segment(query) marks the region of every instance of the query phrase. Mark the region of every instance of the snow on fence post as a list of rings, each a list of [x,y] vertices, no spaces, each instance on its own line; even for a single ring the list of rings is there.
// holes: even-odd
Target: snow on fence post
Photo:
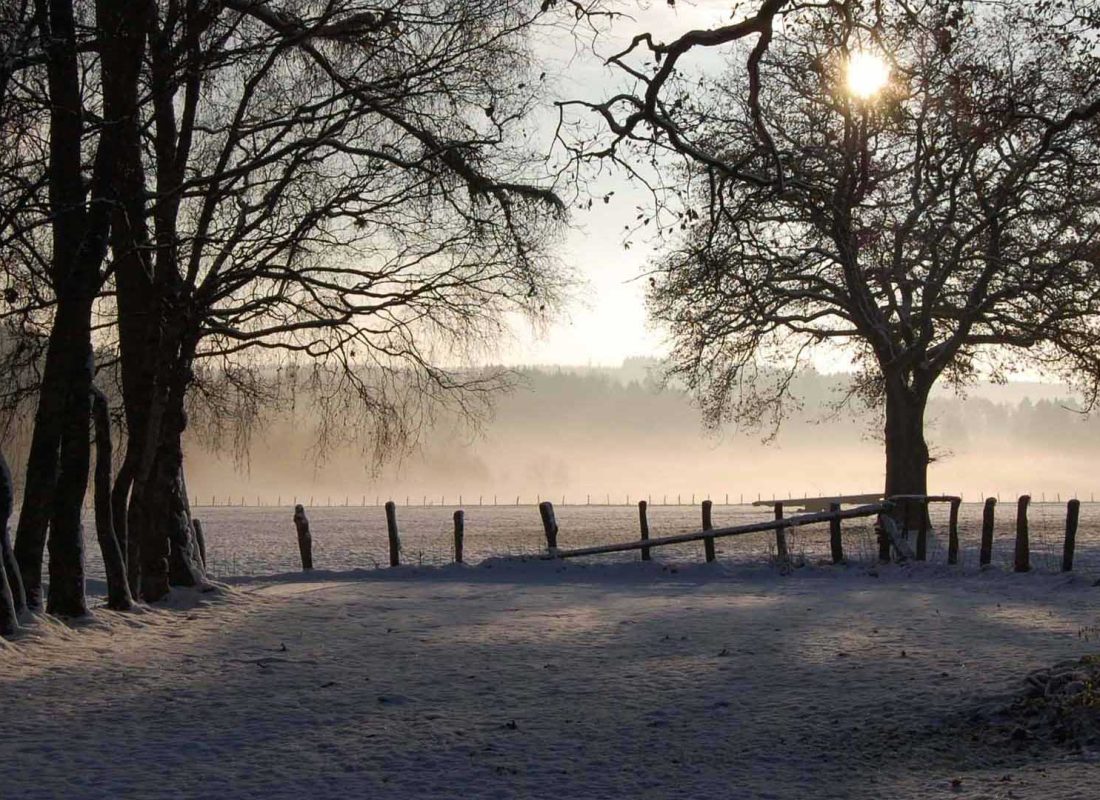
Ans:
[[[833,564],[838,564],[844,562],[844,555],[841,534],[841,522],[839,516],[833,516],[830,520],[830,543],[831,555]],[[834,513],[839,512],[841,507],[839,502],[833,502],[829,504],[829,512]]]
[[[786,535],[786,529],[778,526],[775,531],[776,535],[776,542],[777,554],[781,567],[786,571],[789,567],[789,553]],[[783,504],[781,501],[774,504],[774,516],[776,521],[782,521],[784,514]]]
[[[926,498],[922,501],[916,501],[919,516],[918,525],[918,531],[916,551],[916,560],[921,561],[927,560],[927,546],[929,519],[928,516],[929,504]]]
[[[461,508],[453,513],[454,531],[454,561],[459,564],[463,563],[464,525],[464,512]]]
[[[207,559],[205,539],[203,526],[200,519],[193,517],[192,524],[195,540],[199,550],[199,554],[204,570],[207,568]]]
[[[644,541],[648,541],[649,537],[649,529],[647,517],[647,501],[641,499],[638,504],[640,531],[640,538]],[[651,552],[649,547],[643,547],[641,550],[641,560],[646,561],[651,561]]]
[[[712,518],[712,503],[709,499],[702,502],[702,523],[704,531],[709,531],[713,529]],[[713,537],[704,537],[705,560],[709,563],[716,560],[715,541]]]
[[[396,512],[396,504],[392,501],[388,501],[385,505],[385,512],[387,524],[390,567],[400,566],[400,540]]]
[[[1027,511],[1031,499],[1029,495],[1022,495],[1018,499],[1016,526],[1016,536],[1014,566],[1014,572],[1026,572],[1030,570],[1029,533]]]
[[[991,496],[986,498],[983,510],[983,519],[979,561],[981,566],[988,566],[991,562],[993,539],[996,501],[995,497]]]
[[[948,564],[952,565],[957,564],[958,560],[959,546],[958,523],[959,512],[961,503],[961,497],[957,498],[953,498],[950,502],[949,533]]]
[[[1062,571],[1071,571],[1073,566],[1075,543],[1079,517],[1080,501],[1075,498],[1067,502],[1067,512],[1062,564]]]
[[[312,570],[312,541],[309,521],[303,505],[299,504],[295,506],[293,518],[296,528],[303,572]]]
[[[556,521],[553,507],[551,501],[542,501],[538,506],[544,529],[548,549],[552,554],[557,548],[557,536],[559,528]]]

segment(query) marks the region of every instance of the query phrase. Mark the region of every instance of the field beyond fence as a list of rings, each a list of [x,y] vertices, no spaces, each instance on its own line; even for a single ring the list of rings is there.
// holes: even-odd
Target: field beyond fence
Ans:
[[[254,507],[225,506],[196,509],[205,529],[209,572],[215,577],[266,575],[299,571],[301,565],[291,505]],[[382,507],[349,505],[310,508],[314,568],[329,570],[378,567],[389,564],[386,518]],[[540,513],[532,505],[472,506],[464,505],[464,561],[469,564],[500,556],[541,556],[547,549]],[[638,509],[635,505],[556,506],[559,547],[571,549],[639,539]],[[453,562],[455,506],[398,506],[402,564],[441,565]],[[1046,571],[1060,570],[1065,530],[1066,502],[1032,502],[1028,510],[1031,568]],[[718,561],[762,564],[776,557],[776,536],[770,531],[716,540],[716,554]],[[1081,504],[1074,570],[1100,573],[1100,506],[1085,501]],[[701,530],[700,506],[655,504],[648,507],[648,523],[652,537],[683,534]],[[787,545],[794,566],[831,560],[829,525],[820,524],[789,530]],[[959,569],[978,569],[984,505],[963,502],[959,510]],[[842,529],[843,550],[847,562],[874,564],[879,553],[873,518],[846,521]],[[997,505],[991,563],[1006,570],[1014,567],[1016,523],[1014,501]],[[773,520],[772,507],[715,504],[712,511],[715,528]],[[928,545],[927,560],[946,564],[949,508],[944,504],[931,506],[932,535]],[[702,543],[684,543],[653,550],[655,559],[664,562],[701,562],[705,556]],[[89,577],[102,577],[102,567],[94,540],[94,526],[86,524]],[[630,561],[640,558],[636,551],[601,557]]]

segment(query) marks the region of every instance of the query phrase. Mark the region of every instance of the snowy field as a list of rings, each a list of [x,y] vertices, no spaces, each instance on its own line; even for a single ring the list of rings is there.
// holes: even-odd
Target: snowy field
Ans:
[[[203,522],[207,540],[210,572],[217,577],[266,575],[296,570],[300,565],[291,507],[197,507],[194,512]],[[321,507],[307,509],[311,521],[315,566],[329,569],[367,568],[389,564],[384,509],[373,507]],[[523,506],[465,506],[465,551],[467,564],[495,556],[537,554],[546,545],[537,507]],[[453,556],[453,507],[400,506],[397,510],[403,546],[403,563],[416,565],[449,564]],[[638,509],[630,506],[565,506],[557,508],[561,548],[638,539]],[[1060,568],[1066,504],[1033,503],[1029,511],[1033,567],[1054,572]],[[762,533],[717,540],[720,560],[762,565],[775,553],[773,533]],[[1100,504],[1081,504],[1076,565],[1100,571]],[[648,516],[652,537],[701,529],[699,507],[650,505]],[[967,568],[977,568],[982,509],[980,504],[963,504],[960,514],[961,564]],[[789,546],[793,554],[811,562],[830,557],[826,524],[789,531]],[[878,554],[869,520],[845,521],[844,547],[848,559],[870,564]],[[1006,500],[997,507],[994,564],[1011,565],[1017,504]],[[772,519],[772,508],[714,505],[713,520],[716,527]],[[933,524],[941,534],[929,550],[930,561],[946,562],[946,504],[933,505]],[[703,560],[702,542],[654,551],[660,559],[688,562]],[[85,522],[90,576],[102,577],[102,568],[91,518]],[[637,552],[600,557],[605,560],[638,560]]]
[[[172,798],[303,800],[310,798],[550,798],[554,800],[622,798],[1096,798],[1100,766],[1097,756],[988,740],[974,733],[970,715],[1016,691],[1027,671],[1100,650],[1100,590],[1086,569],[1071,575],[957,571],[928,564],[909,567],[806,567],[785,578],[765,565],[561,564],[494,560],[476,567],[398,568],[235,579],[221,595],[181,596],[177,608],[118,615],[99,609],[93,621],[74,630],[40,619],[19,641],[0,645],[0,796],[6,800]]]

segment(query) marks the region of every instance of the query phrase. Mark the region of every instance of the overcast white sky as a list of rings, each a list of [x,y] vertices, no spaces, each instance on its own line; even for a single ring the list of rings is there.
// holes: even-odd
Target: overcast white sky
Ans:
[[[583,282],[563,316],[542,336],[535,335],[521,324],[516,326],[516,341],[501,353],[504,362],[518,364],[617,365],[630,356],[662,355],[664,334],[648,326],[644,305],[644,280],[639,278],[654,250],[651,244],[634,235],[630,250],[623,249],[625,227],[634,221],[638,205],[646,203],[643,196],[632,191],[623,179],[610,176],[598,186],[598,192],[616,191],[610,204],[596,203],[591,211],[574,210],[563,259],[578,272]],[[622,49],[637,32],[651,31],[658,40],[670,40],[687,30],[728,23],[732,4],[729,0],[679,0],[673,9],[663,0],[637,3],[632,11],[633,20],[621,20],[596,42],[599,52],[608,55]],[[622,72],[604,66],[601,59],[582,49],[575,49],[566,37],[560,37],[559,50],[549,56],[560,65],[557,92],[560,97],[603,97],[626,84]]]

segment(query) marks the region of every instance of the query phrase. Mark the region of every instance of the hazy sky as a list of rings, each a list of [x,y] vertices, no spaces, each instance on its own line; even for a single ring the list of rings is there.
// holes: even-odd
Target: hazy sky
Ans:
[[[635,191],[619,176],[609,175],[598,182],[597,192],[616,192],[609,204],[596,203],[590,211],[574,210],[563,259],[578,272],[583,281],[565,314],[543,336],[536,336],[521,324],[516,326],[516,341],[500,354],[507,363],[616,365],[629,356],[662,354],[664,334],[648,327],[644,306],[644,279],[638,279],[653,251],[652,243],[633,235],[631,249],[624,249],[624,227],[634,222],[638,205],[646,203],[643,195]],[[605,56],[622,49],[637,32],[653,31],[658,39],[668,41],[689,30],[728,22],[731,3],[726,0],[681,0],[671,9],[664,0],[637,3],[632,20],[621,20],[595,44]],[[574,48],[566,36],[559,36],[557,46],[550,42],[540,49],[556,64],[558,97],[604,98],[617,88],[628,86],[621,71],[604,66],[601,59],[580,47]],[[706,61],[713,65],[720,62],[709,53]]]

